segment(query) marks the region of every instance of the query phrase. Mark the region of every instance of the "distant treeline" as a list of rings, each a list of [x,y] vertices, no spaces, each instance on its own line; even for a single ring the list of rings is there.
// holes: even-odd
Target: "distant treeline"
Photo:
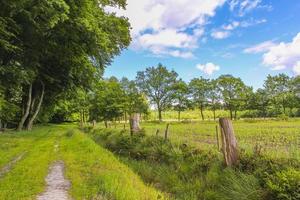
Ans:
[[[199,110],[201,119],[205,120],[204,110],[208,110],[212,111],[214,120],[217,116],[216,111],[221,109],[228,111],[229,115],[232,119],[236,119],[238,112],[243,111],[243,117],[293,117],[300,116],[300,77],[290,77],[284,74],[280,74],[275,76],[267,76],[262,88],[254,91],[252,87],[246,85],[242,80],[231,75],[222,75],[216,79],[206,79],[202,77],[196,78],[187,83],[180,79],[175,71],[171,71],[160,64],[156,67],[150,67],[143,71],[138,72],[135,80],[129,80],[125,77],[120,80],[114,77],[107,79],[95,80],[90,84],[88,88],[77,87],[65,91],[50,101],[46,98],[37,119],[41,122],[50,122],[79,121],[83,123],[94,120],[107,122],[121,120],[127,120],[132,114],[137,113],[148,116],[150,109],[156,108],[159,120],[162,120],[162,111],[171,110],[177,111],[179,121],[181,112],[193,109]],[[12,127],[17,125],[24,110],[26,102],[18,100],[18,93],[8,93],[13,96],[1,95],[1,126],[6,125]]]
[[[238,111],[243,111],[243,117],[293,117],[300,116],[300,77],[290,77],[284,74],[280,74],[275,76],[267,76],[263,86],[264,87],[254,91],[251,86],[247,86],[242,80],[231,75],[222,75],[216,79],[208,79],[201,77],[193,79],[187,83],[180,79],[175,71],[170,71],[160,63],[157,67],[150,67],[143,71],[138,72],[135,80],[129,81],[126,77],[119,80],[115,77],[105,80],[106,84],[116,84],[123,92],[124,97],[121,95],[115,95],[119,98],[123,98],[128,100],[122,100],[116,105],[115,109],[123,107],[119,113],[128,113],[129,115],[134,112],[143,113],[147,115],[147,103],[157,110],[159,120],[162,120],[162,112],[168,110],[174,110],[178,112],[178,118],[180,121],[180,115],[182,111],[193,109],[200,109],[201,119],[205,120],[204,110],[211,110],[213,113],[213,118],[216,119],[216,110],[227,110],[231,119],[236,119]],[[144,99],[143,103],[136,102],[139,95],[141,99]],[[111,94],[108,98],[112,98]],[[113,100],[108,101],[113,103]]]

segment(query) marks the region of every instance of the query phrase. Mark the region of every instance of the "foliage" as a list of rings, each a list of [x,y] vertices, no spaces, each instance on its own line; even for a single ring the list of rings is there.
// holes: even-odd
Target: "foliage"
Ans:
[[[124,112],[128,113],[130,115],[134,113],[142,113],[147,114],[148,112],[148,103],[146,98],[144,94],[139,91],[137,85],[134,81],[130,81],[126,78],[122,78],[122,79],[120,82],[120,83],[125,94],[125,103]]]
[[[272,194],[273,199],[284,200],[296,200],[300,198],[300,171],[292,168],[277,172],[273,175],[267,178],[267,184],[268,188]]]
[[[20,93],[21,99],[16,103],[19,108],[26,111],[22,113],[18,113],[20,117],[19,122],[19,130],[26,123],[27,128],[30,129],[42,106],[51,107],[52,100],[57,98],[59,95],[68,90],[73,90],[77,87],[88,88],[94,80],[102,76],[104,67],[111,63],[113,57],[129,45],[130,40],[128,19],[122,17],[118,17],[114,14],[107,13],[104,9],[106,5],[125,7],[126,2],[124,0],[100,1],[66,1],[62,0],[40,1],[36,2],[23,0],[21,1],[1,1],[2,8],[0,14],[1,32],[0,45],[0,85],[5,86],[4,90],[9,91],[13,89],[20,88]],[[9,98],[5,96],[5,100],[9,100]],[[47,102],[43,102],[45,98]]]
[[[170,71],[165,67],[161,64],[157,64],[159,65],[156,67],[148,67],[145,71],[141,71],[137,73],[136,81],[139,88],[139,89],[145,93],[153,104],[156,105],[158,112],[160,122],[162,118],[161,112],[165,110],[169,107],[171,106],[172,99],[174,92],[173,87],[176,81],[178,75],[174,70]]]
[[[99,81],[95,89],[94,94],[92,94],[91,99],[91,109],[90,107],[91,118],[97,120],[109,121],[113,121],[116,118],[122,116],[123,112],[125,108],[125,94],[121,87],[120,83],[115,80],[110,80],[106,81]]]
[[[178,112],[178,118],[179,122],[181,120],[181,116],[180,115],[182,111],[186,110],[190,107],[189,94],[189,90],[188,86],[184,81],[180,80],[177,80],[173,87],[174,93],[172,98],[173,100],[173,106],[174,110]]]
[[[208,79],[205,79],[201,77],[200,78],[196,78],[191,80],[189,84],[189,86],[193,100],[194,105],[198,108],[200,109],[202,121],[204,118],[203,111],[206,106],[208,103],[208,95],[210,91],[210,83]]]

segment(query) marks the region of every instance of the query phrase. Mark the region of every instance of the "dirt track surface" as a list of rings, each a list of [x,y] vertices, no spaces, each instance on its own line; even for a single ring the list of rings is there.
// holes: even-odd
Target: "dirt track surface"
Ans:
[[[70,187],[70,183],[64,176],[64,163],[61,161],[56,161],[50,168],[49,174],[47,175],[46,180],[47,186],[46,191],[37,197],[37,200],[71,200],[70,196],[68,195],[68,191]]]

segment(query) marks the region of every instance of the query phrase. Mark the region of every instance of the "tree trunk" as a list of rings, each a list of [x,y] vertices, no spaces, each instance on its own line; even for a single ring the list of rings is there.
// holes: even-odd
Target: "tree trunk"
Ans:
[[[233,117],[233,112],[231,108],[230,109],[230,118],[232,121]]]
[[[85,113],[84,109],[82,109],[82,116],[83,124],[86,124]]]
[[[160,108],[158,109],[159,121],[162,122],[162,112]]]
[[[127,113],[125,111],[124,116],[124,120],[126,124],[127,122]]]
[[[80,110],[80,128],[83,128],[83,117],[82,110]]]
[[[24,113],[18,125],[18,126],[17,130],[20,131],[23,129],[24,123],[28,116],[30,111],[32,96],[32,84],[30,84],[28,92],[28,99],[26,104],[26,108]]]
[[[45,85],[42,83],[41,82],[42,88],[41,95],[39,101],[39,102],[35,111],[33,115],[29,120],[27,126],[27,130],[31,130],[33,125],[33,123],[37,116],[39,112],[40,111],[44,96],[45,90]]]
[[[221,131],[222,139],[222,149],[225,161],[226,166],[231,166],[237,164],[238,160],[238,154],[237,143],[234,132],[233,126],[231,120],[230,120],[226,118],[220,118],[219,121]]]
[[[165,138],[163,139],[167,140],[168,138],[169,124],[170,123],[168,123],[165,130]]]
[[[213,112],[214,122],[216,119],[216,115],[215,108],[213,108]]]
[[[106,128],[108,128],[108,124],[106,120],[104,121],[105,127]]]
[[[94,129],[96,126],[96,122],[97,124],[96,120],[93,120],[92,123]]]
[[[200,107],[201,117],[204,122],[204,120],[203,107],[202,103]]]
[[[180,123],[181,119],[181,113],[182,112],[178,111],[178,120]]]
[[[235,110],[234,113],[234,118],[236,121],[237,117],[237,110]]]

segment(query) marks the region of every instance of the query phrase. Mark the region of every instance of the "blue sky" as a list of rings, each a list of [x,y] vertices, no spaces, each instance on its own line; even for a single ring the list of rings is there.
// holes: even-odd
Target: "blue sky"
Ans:
[[[133,40],[129,48],[123,51],[106,70],[105,77],[114,76],[120,78],[124,76],[134,80],[137,71],[143,70],[147,67],[161,63],[170,69],[174,69],[184,81],[188,81],[193,78],[202,76],[208,78],[216,78],[222,74],[230,74],[242,78],[245,83],[256,88],[261,87],[265,78],[269,74],[274,75],[280,73],[285,73],[291,76],[300,75],[300,0],[138,0],[127,0],[127,10],[120,10],[113,8],[107,8],[108,12],[114,12],[118,15],[128,17],[132,27],[131,34]]]

